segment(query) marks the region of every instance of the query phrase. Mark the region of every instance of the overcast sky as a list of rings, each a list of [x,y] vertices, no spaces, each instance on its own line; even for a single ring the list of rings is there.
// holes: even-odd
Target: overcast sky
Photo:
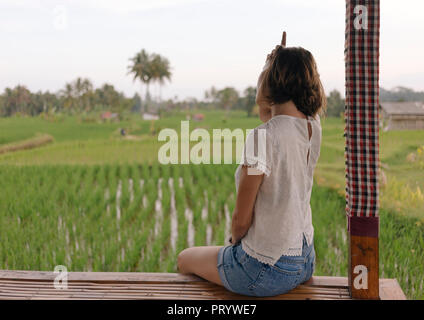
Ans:
[[[31,91],[44,90],[56,91],[78,76],[90,78],[96,87],[108,82],[129,96],[140,91],[141,83],[132,81],[132,77],[127,75],[128,59],[141,49],[161,54],[170,60],[173,75],[172,82],[165,85],[162,90],[162,97],[167,98],[177,95],[180,100],[187,97],[203,98],[205,90],[214,85],[218,88],[232,86],[241,91],[248,86],[255,85],[266,56],[280,41],[282,31],[287,30],[287,46],[301,46],[311,51],[316,59],[326,92],[336,88],[344,93],[344,54],[345,0],[257,0],[253,1],[245,0],[85,0],[60,1],[46,0],[0,0],[0,91],[18,84],[25,84]],[[386,88],[401,85],[424,91],[424,24],[422,16],[424,9],[424,0],[381,0],[380,85]],[[152,85],[151,92],[156,92]]]

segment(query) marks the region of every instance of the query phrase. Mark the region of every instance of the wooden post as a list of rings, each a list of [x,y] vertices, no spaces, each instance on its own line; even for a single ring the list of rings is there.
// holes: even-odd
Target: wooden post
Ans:
[[[348,217],[349,247],[349,265],[348,276],[349,288],[352,298],[365,299],[379,299],[379,241],[378,234],[379,222],[377,218]]]
[[[379,222],[378,209],[379,205],[378,188],[378,165],[379,161],[378,124],[379,88],[379,0],[346,0],[346,30],[345,45],[346,89],[345,124],[346,195],[346,209],[349,237],[349,258],[348,275],[350,291],[352,298],[365,299],[379,299]]]

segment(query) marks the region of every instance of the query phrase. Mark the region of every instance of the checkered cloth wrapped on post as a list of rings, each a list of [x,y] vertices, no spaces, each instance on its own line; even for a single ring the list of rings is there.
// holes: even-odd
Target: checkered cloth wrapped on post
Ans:
[[[379,101],[379,0],[346,0],[345,64],[346,72],[345,138],[346,212],[350,222],[352,217],[359,217],[354,221],[359,221],[360,228],[366,233],[367,225],[371,225],[370,230],[378,228],[379,190],[378,188],[379,134],[378,109]]]

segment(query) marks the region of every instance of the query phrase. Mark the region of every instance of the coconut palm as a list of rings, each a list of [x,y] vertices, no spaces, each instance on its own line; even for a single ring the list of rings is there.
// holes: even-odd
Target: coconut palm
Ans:
[[[151,59],[152,80],[158,82],[159,84],[159,101],[161,101],[161,90],[163,84],[164,86],[165,80],[166,80],[170,81],[172,74],[170,70],[170,64],[168,59],[159,55],[160,54],[152,54]]]
[[[93,85],[91,81],[87,78],[82,78],[78,77],[77,79],[70,83],[66,83],[64,89],[60,91],[64,98],[64,104],[65,108],[69,109],[73,109],[78,108],[76,109],[82,110],[89,111],[91,107],[91,102],[93,94]]]
[[[146,85],[146,101],[150,100],[149,86],[151,82],[159,82],[159,98],[161,101],[161,88],[166,79],[170,81],[171,77],[170,65],[169,60],[155,53],[150,54],[145,50],[143,49],[132,58],[130,57],[131,63],[128,67],[128,74],[133,74],[133,81],[139,79],[141,83]]]
[[[150,57],[146,50],[142,49],[141,51],[136,54],[133,58],[130,58],[131,63],[128,67],[128,74],[133,74],[133,81],[140,79],[141,83],[146,85],[146,96],[148,96],[149,90],[149,85],[152,80],[152,74]]]
[[[70,110],[74,107],[75,103],[75,97],[73,85],[70,83],[66,83],[64,89],[60,90],[60,94],[63,96],[64,100],[63,105],[65,110]]]
[[[85,78],[79,81],[81,81],[81,97],[80,95],[81,104],[85,110],[86,111],[90,111],[91,107],[92,107],[93,93],[93,85],[91,81],[87,78]]]

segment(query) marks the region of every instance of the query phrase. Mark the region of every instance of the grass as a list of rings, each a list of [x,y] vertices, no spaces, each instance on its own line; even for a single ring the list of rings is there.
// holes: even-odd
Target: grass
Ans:
[[[154,122],[142,120],[137,114],[129,120],[118,123],[89,123],[79,122],[76,117],[67,117],[58,122],[52,122],[39,118],[0,118],[0,147],[2,141],[8,143],[24,136],[32,136],[38,132],[42,132],[53,136],[55,141],[53,144],[28,151],[0,155],[0,164],[30,165],[35,164],[91,164],[135,162],[140,163],[150,163],[157,162],[158,149],[165,143],[157,141],[157,133],[164,128],[173,128],[180,134],[180,120],[185,120],[185,115],[181,114],[175,117],[165,118]],[[227,128],[231,129],[240,128],[252,128],[260,123],[258,119],[245,117],[242,113],[236,111],[225,117],[223,112],[206,112],[208,121],[203,122],[190,122],[190,130],[197,128],[206,128],[212,134],[212,129],[219,128]],[[125,128],[131,137],[135,137],[137,139],[129,139],[121,137],[119,133],[119,128]]]
[[[424,224],[414,218],[400,215],[394,212],[383,208],[380,213],[380,278],[396,278],[408,299],[424,299],[424,276],[422,267],[424,263]],[[345,199],[332,188],[317,186],[313,186],[311,204],[315,234],[314,242],[317,256],[317,264],[316,275],[347,276],[347,252],[348,246],[346,228]]]
[[[417,154],[420,147],[424,145],[424,130],[412,130],[408,131],[380,131],[380,158],[383,173],[386,177],[387,182],[380,181],[380,204],[381,208],[397,212],[401,214],[419,219],[424,219],[424,214],[423,210],[424,204],[420,194],[424,193],[424,160],[420,161],[410,162],[407,159],[409,154],[413,153]],[[344,125],[342,119],[332,118],[322,119],[323,134],[320,158],[315,171],[318,183],[335,189],[344,196],[345,188],[344,139],[343,133]]]

